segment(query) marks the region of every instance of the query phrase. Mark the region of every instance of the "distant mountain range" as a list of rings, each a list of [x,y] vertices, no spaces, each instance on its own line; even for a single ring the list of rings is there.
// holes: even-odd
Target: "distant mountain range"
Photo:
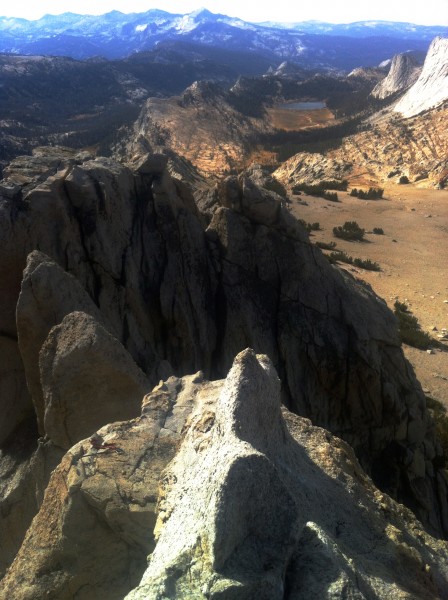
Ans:
[[[318,21],[310,21],[294,23],[288,23],[268,22],[260,24],[267,27],[280,28],[314,34],[322,34],[334,36],[344,36],[362,38],[378,36],[381,37],[390,37],[409,40],[414,39],[431,41],[435,36],[444,35],[448,32],[448,27],[440,26],[426,26],[403,22],[391,22],[378,20],[374,21],[370,20],[343,24],[337,24]]]
[[[212,48],[248,52],[261,57],[275,65],[284,60],[292,61],[306,68],[338,69],[349,70],[361,65],[372,66],[399,53],[411,50],[426,51],[431,40],[437,35],[448,36],[448,27],[431,27],[402,23],[372,21],[341,25],[318,22],[295,23],[290,25],[274,23],[255,24],[203,10],[184,15],[170,13],[160,10],[151,10],[144,13],[125,14],[115,11],[101,16],[81,15],[67,13],[57,16],[47,15],[36,21],[14,18],[0,17],[0,52],[17,54],[66,56],[78,59],[101,57],[109,59],[122,58],[138,52],[152,50],[166,43],[193,43]]]

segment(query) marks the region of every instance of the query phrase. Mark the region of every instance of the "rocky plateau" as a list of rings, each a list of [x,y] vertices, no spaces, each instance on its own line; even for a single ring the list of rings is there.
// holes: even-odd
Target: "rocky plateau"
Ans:
[[[168,100],[152,98],[148,99],[132,132],[127,153],[132,156],[141,154],[145,149],[167,148],[188,161],[204,176],[213,176],[243,166],[252,152],[250,138],[273,130],[271,126],[258,116],[247,116],[232,105],[227,94],[218,86],[205,82],[195,82],[184,91],[182,95]]]

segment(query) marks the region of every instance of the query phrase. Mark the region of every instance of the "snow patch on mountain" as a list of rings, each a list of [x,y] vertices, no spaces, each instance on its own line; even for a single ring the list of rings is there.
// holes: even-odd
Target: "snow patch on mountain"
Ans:
[[[184,33],[192,31],[196,28],[198,24],[195,18],[190,15],[184,15],[179,21],[176,25],[175,28],[177,30]]]
[[[399,112],[406,117],[411,117],[421,112],[438,106],[448,99],[448,38],[444,38],[436,37],[431,44],[420,76],[416,82],[406,93],[393,109],[397,112]]]
[[[227,19],[223,22],[225,22],[229,25],[237,28],[252,31],[256,31],[257,27],[250,23],[240,20],[241,19],[229,18],[231,19]]]

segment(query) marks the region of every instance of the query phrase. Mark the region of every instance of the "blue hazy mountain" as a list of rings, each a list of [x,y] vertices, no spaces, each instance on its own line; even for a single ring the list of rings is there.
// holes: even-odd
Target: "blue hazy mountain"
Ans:
[[[446,36],[448,31],[448,27],[444,26],[427,26],[404,22],[393,22],[377,20],[362,21],[343,24],[337,24],[318,21],[313,21],[291,23],[271,22],[259,23],[264,26],[297,31],[312,34],[320,34],[334,36],[344,36],[360,38],[381,37],[390,37],[409,40],[425,40],[430,41],[437,36]]]
[[[30,21],[24,19],[0,17],[0,52],[17,54],[67,56],[78,59],[82,59],[99,56],[110,59],[125,57],[137,52],[152,50],[165,42],[193,43],[217,49],[252,52],[276,64],[285,60],[292,61],[306,68],[343,69],[349,70],[360,65],[371,66],[402,52],[410,50],[426,51],[430,41],[437,35],[448,35],[448,27],[431,27],[402,23],[371,21],[340,25],[317,22],[296,23],[289,25],[273,23],[255,24],[203,10],[193,12],[185,15],[173,14],[160,10],[150,10],[144,13],[125,14],[115,11],[100,16],[82,15],[67,13],[57,16],[47,15],[38,20]]]

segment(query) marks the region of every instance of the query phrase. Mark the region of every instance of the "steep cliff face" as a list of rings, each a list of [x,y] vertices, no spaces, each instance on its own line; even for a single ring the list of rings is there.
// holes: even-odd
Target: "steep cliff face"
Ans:
[[[383,99],[395,93],[407,90],[418,78],[421,72],[421,68],[411,54],[407,53],[403,53],[393,57],[389,72],[385,78],[376,85],[372,92],[372,96]]]
[[[146,156],[131,170],[108,159],[58,153],[55,149],[39,151],[38,156],[18,159],[7,169],[8,179],[1,184],[0,322],[1,342],[9,349],[10,371],[0,399],[9,416],[0,463],[11,465],[11,440],[17,438],[24,423],[35,418],[43,444],[34,452],[32,434],[28,452],[19,460],[25,479],[19,481],[10,466],[3,469],[4,501],[9,508],[1,513],[7,527],[15,529],[15,541],[7,552],[11,558],[42,498],[32,481],[40,471],[38,489],[46,487],[48,467],[65,450],[111,421],[139,416],[138,397],[162,378],[203,370],[207,379],[225,377],[237,353],[249,346],[271,358],[282,380],[282,399],[295,412],[343,437],[353,446],[361,462],[381,488],[411,507],[434,533],[448,532],[447,485],[439,460],[441,451],[426,411],[424,396],[399,346],[394,318],[383,302],[368,289],[330,265],[318,250],[309,243],[305,231],[277,201],[247,177],[228,178],[215,192],[216,209],[206,230],[186,188],[165,172],[166,158],[160,155]],[[39,469],[30,468],[31,461],[38,461]]]
[[[437,37],[431,44],[421,74],[416,82],[401,99],[394,108],[395,111],[400,113],[405,117],[411,117],[421,112],[440,105],[448,99],[448,38],[443,38]]]

